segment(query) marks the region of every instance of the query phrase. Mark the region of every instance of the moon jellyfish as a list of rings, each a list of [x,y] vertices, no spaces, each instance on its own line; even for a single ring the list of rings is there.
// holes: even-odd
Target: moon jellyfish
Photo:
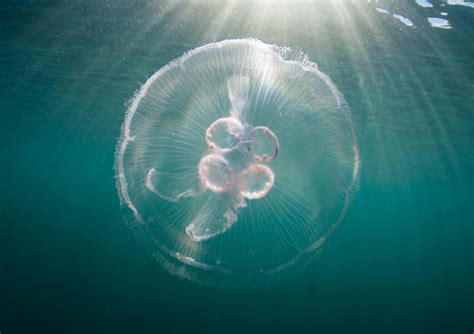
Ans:
[[[172,273],[204,284],[247,281],[253,284],[260,278],[274,277],[311,260],[344,217],[357,184],[360,164],[358,147],[349,109],[336,87],[324,73],[301,52],[266,44],[260,41],[243,39],[223,41],[202,46],[171,62],[152,75],[136,94],[126,115],[116,153],[117,186],[122,203],[129,213],[129,223],[137,237],[145,239],[154,256]]]

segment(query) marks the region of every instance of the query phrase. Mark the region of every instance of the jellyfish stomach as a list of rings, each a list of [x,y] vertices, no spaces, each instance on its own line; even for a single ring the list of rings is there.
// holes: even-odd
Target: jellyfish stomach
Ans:
[[[199,213],[186,228],[187,235],[194,241],[198,242],[210,239],[226,231],[238,221],[238,211],[246,206],[245,199],[252,200],[261,199],[267,195],[273,186],[275,177],[271,168],[264,164],[276,158],[279,150],[279,142],[277,137],[269,128],[262,126],[252,127],[248,125],[244,126],[239,120],[233,117],[219,119],[213,122],[206,131],[204,138],[210,150],[201,158],[198,167],[198,173],[201,187],[217,195],[215,203],[207,203]]]
[[[269,192],[274,182],[274,177],[272,169],[264,164],[270,162],[276,158],[280,149],[280,144],[276,135],[268,128],[264,126],[255,126],[243,125],[239,120],[233,117],[216,119],[206,130],[205,139],[210,151],[201,160],[198,167],[199,178],[204,187],[215,193],[236,192],[246,199],[257,199],[263,197]]]
[[[230,194],[236,193],[237,195],[247,199],[258,199],[266,196],[273,186],[275,177],[271,168],[261,163],[255,158],[248,160],[248,154],[241,156],[238,150],[219,154],[214,152],[204,156],[201,160],[198,168],[200,181],[203,187],[214,193],[219,194],[225,193]]]

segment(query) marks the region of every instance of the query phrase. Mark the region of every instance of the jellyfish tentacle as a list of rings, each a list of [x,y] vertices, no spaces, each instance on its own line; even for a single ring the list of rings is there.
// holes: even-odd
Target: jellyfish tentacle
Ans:
[[[215,237],[225,232],[235,224],[238,220],[237,211],[246,206],[245,200],[238,196],[233,194],[222,194],[216,197],[214,194],[210,194],[210,196],[206,202],[202,205],[198,213],[194,217],[189,225],[185,229],[187,235],[195,242],[201,242]],[[215,204],[217,200],[218,205]]]
[[[148,172],[145,181],[146,188],[153,193],[162,199],[173,202],[176,202],[183,198],[194,197],[201,193],[206,189],[201,185],[196,185],[181,192],[177,191],[175,190],[180,188],[176,183],[183,183],[183,181],[177,176],[171,173],[158,172],[155,168],[151,168]],[[167,184],[175,184],[174,188],[170,188],[176,191],[170,193],[168,194],[160,189],[170,189]],[[189,181],[189,178],[186,178],[186,181]]]

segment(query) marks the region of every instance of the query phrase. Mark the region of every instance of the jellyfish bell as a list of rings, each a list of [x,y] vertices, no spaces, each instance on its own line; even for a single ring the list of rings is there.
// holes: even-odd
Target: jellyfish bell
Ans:
[[[360,163],[358,147],[349,109],[334,84],[304,54],[253,40],[244,39],[223,41],[202,46],[173,61],[154,74],[136,94],[126,115],[116,153],[117,186],[122,203],[131,213],[133,230],[138,230],[154,255],[170,272],[200,283],[227,285],[248,283],[252,285],[288,273],[313,259],[329,236],[344,218],[357,185]]]

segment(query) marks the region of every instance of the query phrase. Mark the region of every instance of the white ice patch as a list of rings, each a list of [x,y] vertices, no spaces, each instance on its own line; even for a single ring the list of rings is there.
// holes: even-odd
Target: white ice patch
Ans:
[[[393,14],[393,17],[401,22],[407,26],[412,27],[414,25],[412,21],[409,19],[399,14]]]
[[[415,0],[416,3],[420,6],[424,8],[432,8],[433,6],[434,5],[427,0]]]
[[[431,26],[435,28],[447,29],[451,29],[452,28],[448,20],[440,18],[430,17],[427,18],[427,19]]]
[[[376,7],[375,10],[380,13],[387,14],[389,14],[389,11],[386,9],[378,7]]]
[[[470,2],[462,0],[447,0],[447,4],[450,5],[457,5],[469,7],[474,8],[474,2]]]

